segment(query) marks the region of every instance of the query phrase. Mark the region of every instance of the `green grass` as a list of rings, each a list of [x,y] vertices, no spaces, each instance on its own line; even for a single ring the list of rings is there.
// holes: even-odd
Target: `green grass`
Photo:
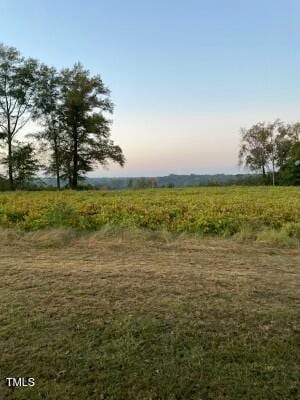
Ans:
[[[81,236],[60,230],[22,234],[11,231],[0,231],[0,271],[1,275],[0,332],[0,369],[1,373],[0,398],[7,400],[75,399],[138,400],[201,400],[211,399],[250,400],[295,400],[299,398],[300,353],[299,348],[299,311],[300,299],[299,276],[300,254],[297,248],[287,249],[269,245],[221,240],[199,240],[188,237],[174,238],[167,236],[125,232],[116,234],[107,231]],[[4,376],[32,376],[36,378],[35,388],[9,390],[3,383]]]

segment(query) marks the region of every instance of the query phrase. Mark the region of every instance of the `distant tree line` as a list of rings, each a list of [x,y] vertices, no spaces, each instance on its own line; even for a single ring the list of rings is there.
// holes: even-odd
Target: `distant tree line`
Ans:
[[[105,165],[111,160],[123,166],[125,161],[122,149],[111,140],[110,133],[111,120],[107,116],[113,112],[113,105],[110,99],[110,93],[99,75],[93,76],[79,62],[70,68],[59,71],[34,59],[23,57],[17,49],[0,44],[0,142],[3,153],[0,162],[7,173],[6,179],[10,190],[21,187],[33,178],[39,170],[43,170],[48,174],[56,176],[56,185],[59,190],[61,183],[61,179],[67,179],[69,188],[76,189],[81,179],[98,165]],[[30,121],[34,121],[41,129],[36,133],[27,134],[27,142],[17,141],[17,136]],[[3,176],[0,183],[5,181]]]
[[[273,184],[300,185],[300,123],[290,124],[286,124],[279,120],[269,123],[260,122],[247,129],[241,129],[241,144],[239,156],[240,165],[244,165],[252,171],[258,172],[262,178],[263,184]]]

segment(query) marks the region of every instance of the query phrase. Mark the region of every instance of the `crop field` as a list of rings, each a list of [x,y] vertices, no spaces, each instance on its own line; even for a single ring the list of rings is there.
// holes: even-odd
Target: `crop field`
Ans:
[[[249,236],[265,235],[270,232],[289,237],[299,239],[300,233],[300,189],[295,187],[256,187],[248,188],[236,187],[226,188],[164,189],[156,189],[140,191],[87,191],[77,192],[65,191],[59,192],[49,191],[4,193],[0,194],[0,228],[15,228],[25,231],[33,231],[45,228],[69,227],[79,230],[96,230],[105,226],[109,226],[128,229],[142,229],[158,231],[166,231],[174,233],[189,233],[201,235],[212,235],[226,237],[245,233]]]

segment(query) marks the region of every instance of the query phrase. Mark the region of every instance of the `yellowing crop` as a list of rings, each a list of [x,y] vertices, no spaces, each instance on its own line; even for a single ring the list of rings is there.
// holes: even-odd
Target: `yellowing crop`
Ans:
[[[14,227],[24,230],[34,230],[51,227],[71,227],[83,230],[95,230],[107,225],[128,228],[144,228],[154,230],[165,230],[173,232],[185,232],[214,235],[232,235],[247,227],[259,231],[267,228],[280,229],[287,225],[299,231],[300,217],[300,189],[296,187],[225,187],[218,188],[164,189],[158,189],[138,191],[86,191],[76,192],[68,191],[56,192],[52,191],[30,192],[0,193],[0,227]]]

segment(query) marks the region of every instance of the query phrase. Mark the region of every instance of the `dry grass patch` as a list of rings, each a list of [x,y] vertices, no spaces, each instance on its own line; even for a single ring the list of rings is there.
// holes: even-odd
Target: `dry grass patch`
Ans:
[[[19,389],[12,393],[4,386],[0,386],[0,394],[6,399],[107,399],[111,400],[144,399],[265,399],[297,399],[299,395],[298,379],[300,362],[297,341],[299,337],[299,277],[300,249],[278,248],[270,245],[248,244],[222,240],[200,240],[184,237],[171,238],[167,235],[150,234],[101,232],[64,238],[66,233],[58,231],[48,235],[61,238],[48,248],[40,244],[48,241],[38,234],[18,236],[8,233],[10,240],[0,242],[1,249],[0,368],[2,376],[35,376],[38,384],[32,389]],[[63,239],[67,245],[61,246]]]

